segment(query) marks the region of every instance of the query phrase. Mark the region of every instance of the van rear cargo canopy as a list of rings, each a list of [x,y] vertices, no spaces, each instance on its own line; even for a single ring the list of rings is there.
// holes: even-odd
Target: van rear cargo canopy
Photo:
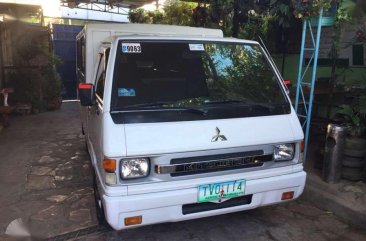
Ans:
[[[115,33],[111,36],[131,35],[135,35],[166,36],[195,37],[210,38],[223,38],[223,31],[216,29],[212,29],[192,27],[182,26],[165,25],[139,24],[88,24],[84,26],[86,30],[103,31],[112,31]]]
[[[78,68],[77,72],[84,76],[84,81],[88,83],[93,83],[93,73],[98,52],[103,42],[111,42],[115,37],[122,36],[132,36],[171,37],[194,38],[202,39],[209,38],[223,38],[223,31],[216,29],[212,29],[192,27],[167,25],[139,24],[111,24],[108,23],[104,24],[86,24],[82,31],[78,34],[77,39],[78,52],[77,57],[78,66],[82,64],[83,68]],[[85,51],[86,48],[89,51]]]

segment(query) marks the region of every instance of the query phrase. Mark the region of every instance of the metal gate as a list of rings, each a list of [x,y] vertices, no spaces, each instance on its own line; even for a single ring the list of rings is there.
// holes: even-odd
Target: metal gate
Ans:
[[[52,32],[53,54],[59,57],[62,62],[56,66],[57,71],[60,75],[62,82],[62,89],[61,94],[64,99],[76,99],[77,95],[76,84],[77,77],[76,76],[76,35],[82,30],[83,26],[68,25],[56,24],[52,24]]]

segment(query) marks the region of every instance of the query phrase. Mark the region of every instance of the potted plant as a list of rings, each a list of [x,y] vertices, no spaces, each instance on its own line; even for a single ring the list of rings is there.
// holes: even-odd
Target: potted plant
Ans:
[[[361,113],[358,107],[344,104],[342,105],[341,105],[336,113],[342,118],[344,123],[347,127],[348,135],[355,138],[363,136],[364,130],[365,128],[363,124],[363,120],[365,117],[365,113]]]
[[[366,114],[356,105],[353,106],[349,105],[341,105],[337,113],[342,119],[347,128],[347,132],[348,134],[345,140],[345,146],[343,152],[344,156],[342,162],[342,176],[346,179],[350,180],[357,181],[362,179],[364,174],[363,171],[365,167],[366,141],[363,137],[365,132],[365,120]]]
[[[332,26],[334,23],[337,10],[338,0],[293,0],[295,8],[295,9],[294,13],[295,17],[300,18],[310,19],[311,23],[313,26],[317,26],[318,22],[318,17],[321,10],[322,8],[323,10],[323,15],[321,25],[324,26]]]

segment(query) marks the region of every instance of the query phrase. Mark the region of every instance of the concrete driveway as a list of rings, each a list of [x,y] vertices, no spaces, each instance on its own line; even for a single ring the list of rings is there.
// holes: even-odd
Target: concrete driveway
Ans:
[[[102,228],[97,225],[93,195],[91,169],[80,126],[78,102],[63,103],[61,110],[34,115],[13,117],[9,128],[3,130],[0,135],[0,240],[16,240],[4,234],[7,227],[13,220],[21,218],[34,236],[54,240],[129,240],[163,240],[172,241],[195,240],[199,241],[212,240],[222,241],[227,240],[357,240],[366,240],[366,231],[348,224],[336,217],[331,212],[323,211],[304,201],[299,201],[237,213],[176,223],[160,224],[118,232]]]
[[[63,103],[61,110],[34,115],[13,117],[9,128],[3,129],[0,136],[0,239],[5,238],[4,233],[8,225],[12,220],[21,218],[30,229],[32,234],[41,237],[51,237],[96,225],[92,184],[92,178],[88,154],[84,146],[84,140],[81,134],[78,103],[74,102]]]
[[[174,241],[252,241],[366,241],[366,231],[345,223],[330,212],[323,211],[305,202],[297,201],[279,205],[264,207],[252,210],[211,217],[187,221],[175,223],[166,223],[126,230],[118,232],[114,231],[94,233],[86,236],[74,239],[78,241]]]

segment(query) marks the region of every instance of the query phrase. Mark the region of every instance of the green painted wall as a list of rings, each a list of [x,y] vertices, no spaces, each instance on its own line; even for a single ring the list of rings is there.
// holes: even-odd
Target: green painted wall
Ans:
[[[298,75],[299,55],[287,55],[285,61],[285,68],[283,77],[286,79],[291,80],[293,86],[296,86]],[[342,82],[343,77],[347,80],[362,80],[366,81],[366,67],[354,67],[346,70],[344,69],[337,69],[337,74],[342,75],[341,81],[337,82],[339,87],[340,82]],[[326,91],[324,93],[315,95],[313,116],[323,117],[327,117],[327,108],[328,95]],[[345,104],[348,97],[352,96],[352,92],[346,92],[342,91],[342,87],[338,88],[336,88],[331,104],[330,117],[334,116],[337,110],[337,107],[341,105],[341,104]],[[318,67],[317,72],[317,78],[326,77],[330,78],[331,71],[331,67]],[[277,55],[273,57],[280,72],[282,68],[282,55]],[[321,89],[326,89],[327,83],[321,83],[317,82],[315,86],[315,92]],[[312,68],[309,68],[308,74],[306,76],[306,80],[310,82]],[[293,89],[291,93],[293,97],[295,94],[295,89]]]
[[[292,81],[293,84],[295,84],[297,80],[298,74],[299,59],[299,55],[287,55],[285,62],[284,79],[288,79]],[[366,67],[351,67],[345,73],[343,69],[337,69],[337,74],[341,74],[344,72],[345,78],[349,80],[357,80],[366,79]],[[317,72],[317,78],[322,77],[330,77],[331,71],[331,67],[318,67]],[[274,55],[273,57],[280,72],[282,68],[282,56],[278,55]],[[311,75],[312,71],[312,68],[309,68],[308,74],[306,76],[306,80],[310,80]]]

